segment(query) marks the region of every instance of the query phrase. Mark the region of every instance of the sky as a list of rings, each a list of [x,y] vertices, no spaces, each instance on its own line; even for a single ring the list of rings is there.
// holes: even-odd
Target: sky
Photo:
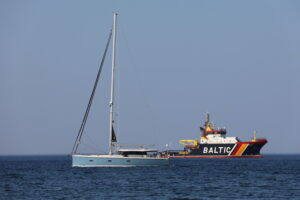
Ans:
[[[164,149],[167,143],[171,149],[182,149],[177,140],[184,139],[196,139],[200,137],[199,127],[204,123],[204,113],[210,113],[212,122],[218,127],[226,127],[228,136],[234,136],[243,141],[250,140],[255,129],[258,137],[265,137],[269,141],[260,153],[300,153],[299,109],[300,95],[299,89],[300,83],[300,1],[183,1],[175,0],[157,1],[80,1],[66,0],[42,1],[0,0],[0,155],[51,154],[70,154],[92,89],[112,23],[112,12],[118,12],[117,41],[116,92],[116,133],[120,144],[155,144],[157,149]],[[108,152],[108,109],[110,78],[111,52],[110,47],[84,134],[79,152]]]

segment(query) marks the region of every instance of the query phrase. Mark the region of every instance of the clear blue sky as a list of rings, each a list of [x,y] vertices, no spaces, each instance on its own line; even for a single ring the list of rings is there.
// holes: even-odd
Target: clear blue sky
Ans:
[[[166,143],[170,143],[172,149],[181,148],[177,141],[181,139],[193,139],[199,137],[199,127],[203,122],[204,112],[210,112],[212,121],[217,125],[228,129],[228,136],[236,136],[243,140],[249,140],[255,128],[258,132],[258,136],[267,138],[269,142],[263,149],[261,153],[300,153],[299,109],[300,95],[300,1],[115,1],[34,1],[0,0],[0,7],[0,154],[63,154],[70,153],[88,100],[112,22],[112,11],[119,12],[118,47],[118,57],[117,61],[118,73],[117,132],[120,143],[143,144],[155,144],[162,149]],[[106,151],[108,138],[108,101],[110,73],[110,53],[109,53],[83,140],[81,151]]]

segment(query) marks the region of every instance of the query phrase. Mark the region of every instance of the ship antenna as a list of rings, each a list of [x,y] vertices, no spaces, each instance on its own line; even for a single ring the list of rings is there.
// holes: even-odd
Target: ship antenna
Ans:
[[[205,123],[207,126],[210,120],[209,113],[206,113],[205,116]]]
[[[255,142],[257,139],[256,134],[257,136],[257,131],[255,129],[253,133],[253,139],[251,140]]]

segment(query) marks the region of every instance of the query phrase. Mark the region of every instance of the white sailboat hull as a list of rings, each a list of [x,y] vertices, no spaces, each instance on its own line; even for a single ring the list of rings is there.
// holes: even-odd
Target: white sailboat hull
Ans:
[[[76,155],[72,155],[72,166],[75,167],[127,167],[148,166],[160,166],[169,165],[169,159],[167,158],[153,157],[146,156],[148,157],[125,157],[121,155],[86,155],[74,154]]]

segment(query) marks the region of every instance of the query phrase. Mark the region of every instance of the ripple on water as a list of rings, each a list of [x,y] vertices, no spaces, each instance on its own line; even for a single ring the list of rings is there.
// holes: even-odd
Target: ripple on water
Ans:
[[[190,159],[171,160],[171,165],[167,167],[113,168],[71,168],[70,157],[43,157],[22,159],[0,158],[0,199],[119,199],[222,199],[300,199],[300,156],[295,156],[294,158],[281,156],[271,156],[264,159]]]

